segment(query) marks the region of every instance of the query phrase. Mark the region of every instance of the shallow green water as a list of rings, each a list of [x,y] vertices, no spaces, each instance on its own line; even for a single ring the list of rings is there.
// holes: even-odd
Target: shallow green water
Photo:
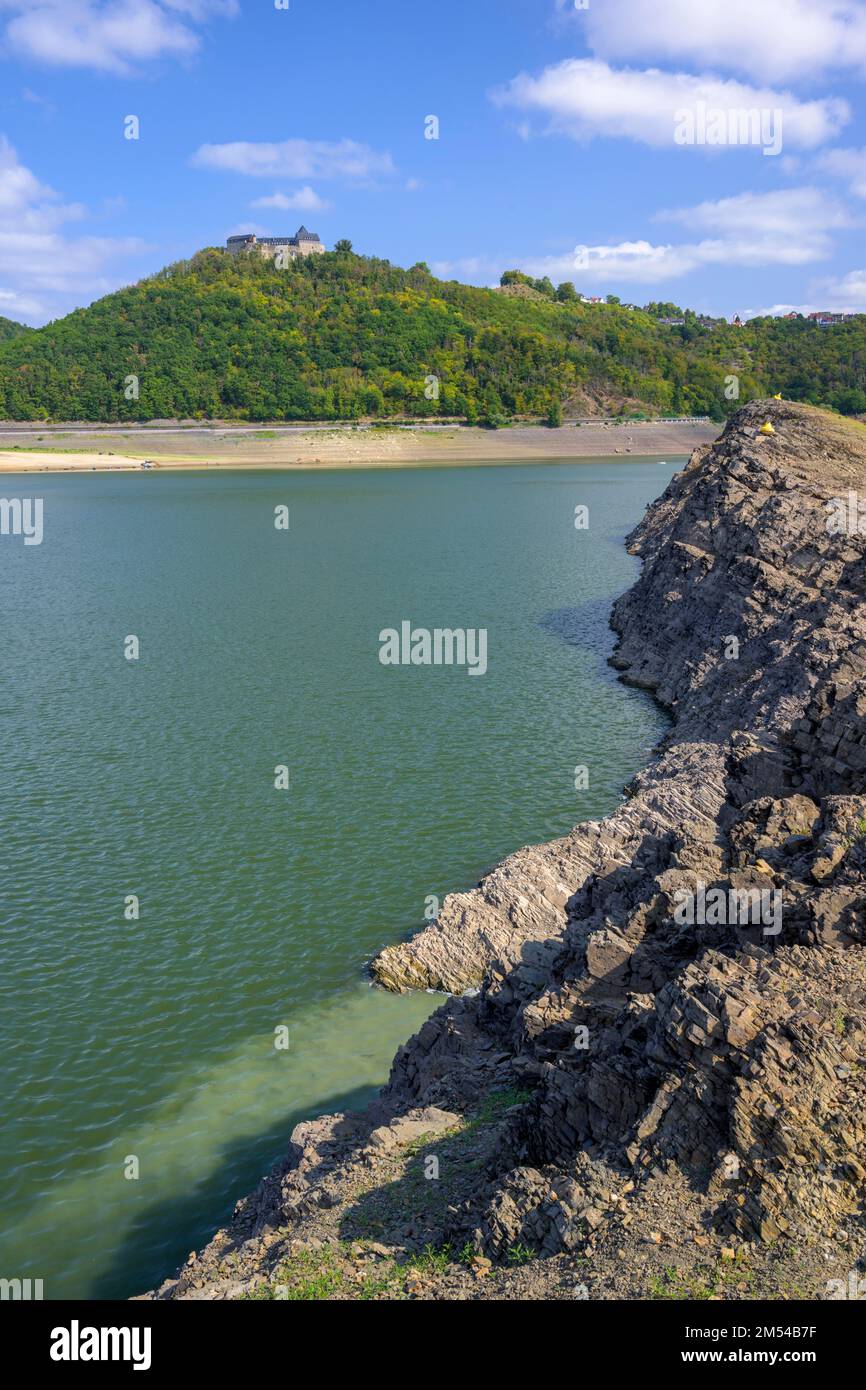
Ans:
[[[44,498],[44,543],[0,536],[0,732],[3,750],[2,983],[3,1124],[0,1145],[0,1277],[43,1278],[46,1297],[128,1295],[161,1280],[211,1233],[280,1153],[296,1119],[362,1101],[384,1080],[392,1053],[438,1002],[431,996],[395,998],[367,987],[363,967],[374,951],[422,924],[426,897],[469,886],[506,853],[608,811],[664,727],[648,697],[620,686],[608,666],[610,602],[637,574],[621,538],[671,476],[672,465],[613,463],[279,474],[5,476],[3,495]],[[407,620],[418,626],[488,629],[488,673],[476,678],[459,668],[380,665],[379,631]],[[590,530],[574,530],[575,505],[590,506]],[[589,767],[589,789],[574,791],[574,765]],[[290,507],[289,531],[274,528],[274,507]],[[124,659],[124,638],[139,637],[139,661]],[[128,894],[140,898],[139,921],[123,916]],[[274,768],[289,767],[289,790],[274,788]],[[288,1028],[289,1049],[274,1048],[278,1027]],[[140,1177],[123,1175],[134,1154]]]

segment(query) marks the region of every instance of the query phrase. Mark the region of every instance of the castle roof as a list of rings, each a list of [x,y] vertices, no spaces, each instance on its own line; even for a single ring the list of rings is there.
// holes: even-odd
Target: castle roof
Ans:
[[[302,224],[294,236],[260,236],[253,232],[229,236],[227,240],[229,246],[240,244],[249,245],[257,244],[265,246],[298,246],[300,242],[322,245],[319,233],[311,232]]]

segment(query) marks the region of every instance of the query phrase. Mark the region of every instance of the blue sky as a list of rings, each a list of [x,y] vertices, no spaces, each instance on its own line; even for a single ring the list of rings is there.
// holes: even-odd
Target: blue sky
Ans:
[[[742,314],[785,307],[866,309],[866,0],[588,0],[436,0],[436,4],[349,0],[237,0],[0,0],[0,315],[41,323],[242,229],[293,233],[302,221],[331,245],[339,236],[404,266],[425,259],[437,273],[488,285],[510,266],[573,281],[587,294],[616,293],[631,302],[668,298],[709,313]],[[762,112],[763,126],[739,123],[737,112]],[[138,140],[123,136],[127,116],[140,120]],[[429,116],[438,118],[438,139],[424,138]]]

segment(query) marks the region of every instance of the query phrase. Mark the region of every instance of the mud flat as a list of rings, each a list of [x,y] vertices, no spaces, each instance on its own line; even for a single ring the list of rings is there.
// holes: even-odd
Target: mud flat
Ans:
[[[491,430],[469,427],[400,428],[214,427],[157,425],[125,430],[74,425],[47,428],[0,423],[0,472],[138,469],[146,461],[161,469],[332,467],[521,462],[540,460],[682,455],[717,436],[720,426],[707,423],[634,423],[601,422],[560,428],[519,427]]]

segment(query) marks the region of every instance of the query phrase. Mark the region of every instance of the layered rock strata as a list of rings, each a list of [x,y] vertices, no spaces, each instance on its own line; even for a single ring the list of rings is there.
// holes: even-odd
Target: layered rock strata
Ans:
[[[396,1056],[388,1085],[373,1111],[298,1127],[288,1157],[237,1210],[232,1227],[164,1289],[164,1296],[223,1296],[274,1265],[273,1252],[240,1283],[229,1281],[222,1261],[274,1230],[283,1253],[330,1204],[350,1209],[380,1160],[413,1135],[451,1132],[498,1094],[517,1099],[485,1134],[483,1160],[423,1234],[495,1265],[516,1249],[549,1256],[592,1252],[607,1221],[628,1222],[627,1205],[666,1181],[697,1200],[710,1237],[764,1248],[837,1239],[849,1253],[856,1245],[866,1197],[866,579],[856,494],[866,495],[866,429],[809,408],[770,400],[743,407],[715,444],[700,448],[628,539],[644,566],[638,582],[614,607],[617,670],[669,707],[674,725],[652,765],[637,776],[612,816],[510,857],[472,891],[447,897],[437,922],[376,958],[373,976],[391,989],[432,988],[453,994]]]

